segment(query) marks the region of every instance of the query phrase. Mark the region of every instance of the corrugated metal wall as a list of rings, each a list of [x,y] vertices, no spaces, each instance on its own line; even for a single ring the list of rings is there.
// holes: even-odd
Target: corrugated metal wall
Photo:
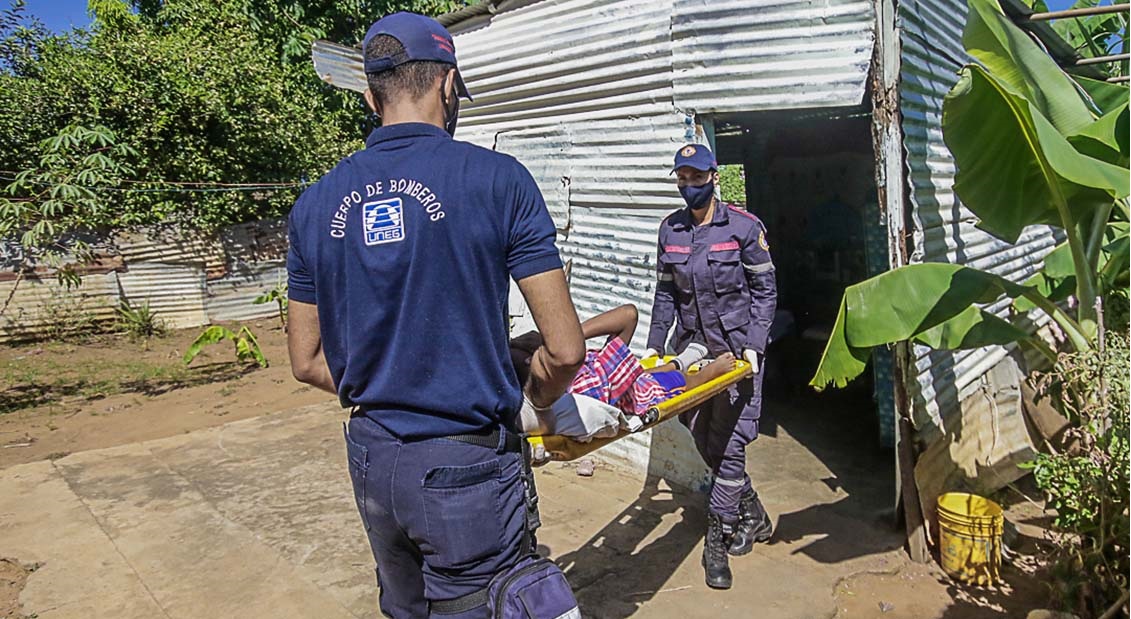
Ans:
[[[124,298],[136,308],[147,302],[168,328],[189,328],[220,321],[235,321],[271,318],[278,312],[275,304],[253,305],[254,298],[284,281],[286,245],[284,220],[271,220],[227,227],[210,236],[185,234],[175,228],[133,230],[117,234],[102,245],[121,260],[113,272],[85,275],[80,286],[70,291],[62,287],[51,277],[25,279],[20,282],[10,305],[0,319],[0,343],[28,340],[67,330],[59,323],[63,321],[106,324],[116,319],[116,309]],[[17,282],[0,282],[0,298],[6,299]]]
[[[672,26],[675,103],[678,107],[702,113],[860,105],[863,100],[867,76],[873,54],[875,20],[872,0],[676,0]]]
[[[660,220],[682,204],[667,174],[673,152],[685,138],[687,118],[672,105],[670,30],[672,2],[574,0],[563,2],[542,2],[493,16],[489,26],[460,33],[458,25],[453,28],[462,71],[476,100],[462,109],[458,137],[517,156],[539,182],[559,230],[559,246],[565,260],[571,261],[571,295],[583,319],[628,302],[641,309],[641,325],[648,325],[654,279],[656,234]],[[651,432],[619,441],[610,456],[647,462],[652,438]],[[689,484],[702,473],[693,463],[683,467]],[[638,329],[634,344],[638,350],[644,348],[645,327]],[[525,329],[530,321],[519,319],[515,327]]]
[[[460,33],[458,24],[453,28],[462,71],[476,100],[463,107],[457,137],[518,157],[539,182],[560,232],[559,245],[565,259],[572,260],[571,291],[583,318],[625,303],[632,303],[644,310],[643,324],[647,324],[654,277],[656,231],[663,216],[682,205],[666,173],[672,153],[685,136],[685,118],[672,105],[670,30],[671,2],[574,0],[563,2],[542,2],[493,16],[489,26]],[[642,347],[644,335],[640,329],[636,343]]]
[[[911,262],[945,262],[969,265],[1021,282],[1040,266],[1040,259],[1059,242],[1050,227],[1028,229],[1015,245],[1006,244],[974,227],[977,218],[960,204],[952,189],[956,166],[943,141],[941,123],[943,98],[957,80],[957,72],[968,59],[961,42],[967,9],[965,0],[904,0],[898,4],[902,43],[901,107],[914,227],[914,251]],[[921,438],[928,443],[940,434],[941,416],[955,412],[966,390],[1008,354],[1007,348],[997,347],[955,352],[939,352],[916,346],[915,363],[918,374],[914,419]],[[1008,305],[999,302],[988,309],[1004,317]]]

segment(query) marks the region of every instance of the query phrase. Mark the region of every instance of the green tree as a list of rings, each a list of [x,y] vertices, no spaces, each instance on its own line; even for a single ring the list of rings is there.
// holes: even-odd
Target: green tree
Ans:
[[[301,189],[302,181],[314,181],[341,157],[359,147],[361,134],[346,135],[341,116],[358,114],[330,107],[312,70],[282,63],[257,36],[241,2],[233,0],[169,0],[153,14],[135,13],[117,0],[92,3],[95,18],[92,29],[36,39],[34,58],[5,68],[0,77],[0,169],[10,172],[28,168],[38,160],[40,143],[73,123],[105,126],[136,152],[128,161],[134,172],[116,198],[120,225],[174,221],[204,229],[286,213]],[[17,35],[10,29],[0,39],[11,40]]]
[[[722,200],[735,203],[742,204],[746,204],[746,184],[744,167],[741,165],[735,165],[722,165],[719,167],[720,181],[720,191]]]
[[[309,67],[311,46],[315,40],[322,39],[344,44],[359,44],[369,26],[379,17],[401,11],[408,11],[435,16],[473,4],[475,0],[351,0],[347,1],[327,0],[248,0],[243,9],[262,40],[274,43],[274,48],[282,59]],[[138,0],[139,7],[160,6],[160,0]]]
[[[106,126],[137,153],[128,162],[135,172],[116,197],[120,225],[169,222],[209,229],[225,224],[283,215],[306,183],[313,182],[343,156],[359,148],[370,123],[360,97],[323,84],[310,67],[310,43],[318,37],[355,45],[370,23],[382,15],[402,9],[434,14],[462,7],[466,3],[452,0],[369,1],[289,0],[90,0],[92,27],[51,36],[27,15],[21,0],[16,0],[0,16],[0,176],[37,165],[40,144],[71,124]]]
[[[88,246],[79,233],[88,230],[113,225],[119,217],[110,197],[104,190],[117,187],[123,177],[130,175],[133,170],[125,162],[137,154],[130,146],[118,143],[115,134],[104,126],[71,125],[40,144],[41,157],[36,165],[17,174],[0,197],[0,238],[18,238],[21,253],[13,266],[22,272],[38,263],[46,263],[62,267],[64,258],[72,255],[82,261],[88,257]],[[75,284],[77,275],[69,268],[59,268],[58,273],[66,283]]]

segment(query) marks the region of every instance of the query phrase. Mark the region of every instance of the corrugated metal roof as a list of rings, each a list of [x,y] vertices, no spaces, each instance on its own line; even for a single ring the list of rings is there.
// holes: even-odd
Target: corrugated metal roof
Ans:
[[[873,52],[875,23],[873,2],[863,0],[675,0],[672,22],[675,105],[701,113],[742,112],[776,109],[852,106],[862,104]]]
[[[1041,258],[1059,242],[1052,229],[1038,226],[1026,230],[1015,245],[1005,243],[974,227],[978,219],[962,205],[953,191],[955,163],[943,140],[941,124],[943,98],[957,80],[957,72],[968,59],[961,41],[968,6],[964,0],[906,0],[899,3],[902,45],[901,110],[914,228],[913,262],[947,262],[971,266],[1020,282],[1039,269]],[[917,345],[914,355],[917,375],[914,422],[922,437],[929,441],[941,431],[941,417],[956,412],[966,390],[1010,352],[999,346],[957,352],[934,351]],[[986,308],[1000,316],[1008,316],[1008,303],[1000,302]],[[1039,325],[1047,321],[1043,316],[1034,315]]]
[[[490,123],[496,130],[525,128],[542,124],[657,113],[659,107],[670,112],[671,88],[670,10],[672,2],[570,0],[562,2],[541,2],[493,16],[489,27],[455,35],[461,70],[476,101],[461,109],[460,126],[475,127]]]
[[[116,232],[112,241],[126,263],[137,262],[162,262],[172,264],[188,263],[199,264],[206,264],[213,268],[217,268],[224,263],[223,251],[214,238],[195,233],[186,233],[176,227],[142,228]]]

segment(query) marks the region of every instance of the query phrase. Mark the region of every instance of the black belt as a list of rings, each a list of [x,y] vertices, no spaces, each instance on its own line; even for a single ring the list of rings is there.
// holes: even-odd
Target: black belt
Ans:
[[[497,428],[491,432],[483,434],[461,434],[444,436],[443,438],[492,449],[498,449],[500,445],[500,432],[504,433],[503,442],[503,451],[510,453],[522,453],[523,447],[523,440],[521,436],[512,432],[507,432]]]
[[[465,443],[492,449],[498,449],[499,445],[500,432],[505,431],[497,427],[489,433],[471,433],[451,435],[440,437]],[[523,440],[522,435],[507,431],[504,440],[503,453],[523,453]],[[361,406],[357,406],[351,410],[351,417],[365,416],[365,409]]]

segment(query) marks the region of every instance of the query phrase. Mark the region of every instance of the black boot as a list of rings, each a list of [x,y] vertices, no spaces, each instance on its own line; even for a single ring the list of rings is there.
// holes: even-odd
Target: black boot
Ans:
[[[727,549],[733,529],[732,525],[723,522],[717,514],[708,512],[708,527],[703,554],[702,562],[705,569],[706,583],[709,587],[717,589],[729,589],[732,585],[732,574],[728,562]]]
[[[739,513],[740,519],[734,528],[734,534],[729,545],[728,553],[735,556],[747,555],[752,549],[754,544],[769,540],[773,533],[773,527],[769,517],[761,503],[756,492],[752,490],[742,495],[739,504]]]

